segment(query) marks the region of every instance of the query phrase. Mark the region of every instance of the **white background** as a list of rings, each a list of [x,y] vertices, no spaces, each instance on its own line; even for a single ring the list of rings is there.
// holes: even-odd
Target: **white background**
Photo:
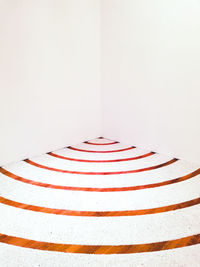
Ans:
[[[58,0],[54,1],[42,0],[10,0],[6,1],[0,0],[0,90],[1,94],[0,113],[0,165],[56,149],[91,138],[97,137],[101,133],[100,94],[100,42],[99,30],[100,24],[99,1],[87,0]]]
[[[102,0],[102,29],[101,33],[102,39],[102,77],[104,125],[104,135],[111,138],[155,151],[161,152],[192,161],[200,162],[200,146],[199,142],[200,132],[200,8],[200,0],[169,0],[165,1],[157,0]]]
[[[200,162],[200,151],[199,147],[200,125],[199,121],[200,107],[199,103],[200,91],[200,2],[196,0],[170,0],[166,1],[154,0],[61,0],[54,1],[40,0],[12,0],[6,1],[0,0],[0,87],[1,93],[0,116],[0,165],[26,158],[102,135],[137,146],[196,162]],[[103,98],[103,130],[101,119],[101,102]]]

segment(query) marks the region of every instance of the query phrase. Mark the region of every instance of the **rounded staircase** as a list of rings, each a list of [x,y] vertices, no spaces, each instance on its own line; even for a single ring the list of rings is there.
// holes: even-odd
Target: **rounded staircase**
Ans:
[[[0,267],[27,267],[31,266],[50,267],[83,267],[87,266],[96,267],[136,267],[141,266],[152,267],[181,266],[196,267],[200,266],[200,168],[195,164],[153,152],[140,149],[134,146],[128,146],[102,137],[86,142],[12,164],[0,168]]]

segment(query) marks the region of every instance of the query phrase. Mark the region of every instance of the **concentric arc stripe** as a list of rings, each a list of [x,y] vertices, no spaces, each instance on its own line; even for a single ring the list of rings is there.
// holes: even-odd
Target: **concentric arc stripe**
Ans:
[[[96,143],[88,141],[85,141],[84,143],[92,145],[110,145],[117,144],[120,143],[116,141],[107,143]]]
[[[102,188],[82,187],[76,187],[66,186],[56,185],[44,183],[39,182],[24,178],[14,174],[8,171],[1,167],[0,170],[1,173],[15,180],[25,183],[37,186],[48,188],[65,190],[80,191],[99,192],[111,192],[128,191],[141,190],[143,189],[154,188],[158,187],[172,184],[184,181],[192,178],[200,174],[200,168],[196,170],[193,172],[181,177],[170,180],[165,181],[163,182],[150,184],[134,186],[129,187],[109,188]]]
[[[137,210],[119,211],[80,211],[74,210],[56,209],[31,205],[14,201],[0,196],[0,203],[17,208],[28,210],[36,212],[40,212],[44,213],[60,215],[73,216],[94,217],[109,217],[130,216],[136,216],[143,215],[154,214],[172,211],[190,207],[196,205],[200,204],[200,198],[198,198],[184,202],[176,204],[161,207],[146,209]]]
[[[200,234],[185,237],[173,240],[165,241],[150,243],[143,244],[121,245],[86,245],[70,244],[66,244],[47,242],[37,241],[23,238],[19,237],[11,236],[4,234],[0,234],[0,242],[5,244],[12,245],[20,247],[29,248],[40,250],[69,253],[93,254],[125,254],[140,253],[147,252],[160,251],[178,248],[185,247],[193,245],[200,243]]]
[[[136,160],[151,156],[155,154],[155,152],[150,152],[139,156],[127,158],[120,159],[108,160],[91,160],[77,159],[71,158],[56,154],[52,152],[47,153],[48,155],[62,159],[67,160],[80,162],[95,163],[105,163],[118,162],[127,161]]]
[[[52,171],[60,172],[65,173],[73,174],[90,175],[111,175],[128,174],[141,172],[148,171],[156,169],[167,166],[171,164],[176,162],[179,159],[174,158],[164,163],[157,165],[149,167],[133,170],[126,171],[108,172],[90,172],[76,171],[64,170],[50,167],[42,165],[32,161],[33,160],[28,159],[24,160],[25,162],[34,166],[37,167],[45,169]]]
[[[120,152],[129,150],[137,148],[133,146],[127,148],[115,150],[103,151],[89,150],[81,149],[70,146],[66,148],[68,148],[69,149],[82,152],[93,153],[109,153]]]

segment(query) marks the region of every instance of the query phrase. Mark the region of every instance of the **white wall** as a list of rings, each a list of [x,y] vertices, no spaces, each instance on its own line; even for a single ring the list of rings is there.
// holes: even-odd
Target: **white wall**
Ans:
[[[200,0],[194,0],[102,0],[102,32],[102,79],[104,114],[104,136],[129,143],[152,150],[169,154],[181,158],[193,161],[200,162],[200,61]]]
[[[100,42],[99,38],[100,20],[99,0],[58,0],[54,1],[44,0],[0,0],[0,90],[1,94],[0,111],[0,165],[49,151],[101,135],[100,92]]]
[[[199,117],[200,111],[199,99],[200,77],[200,4],[198,0],[72,0],[0,0],[0,90],[1,94],[0,115],[0,165],[49,151],[87,139],[102,135],[101,122],[101,112],[100,83],[103,90],[103,100],[104,136],[160,152],[170,154],[193,161],[200,161],[200,147],[199,143],[200,129]],[[100,19],[100,1],[101,1],[101,24]],[[102,75],[100,80],[100,64]]]

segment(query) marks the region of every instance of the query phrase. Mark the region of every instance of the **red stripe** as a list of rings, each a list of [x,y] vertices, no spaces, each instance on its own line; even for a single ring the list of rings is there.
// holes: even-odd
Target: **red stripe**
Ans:
[[[39,241],[32,240],[19,237],[16,237],[3,234],[0,234],[0,242],[6,244],[12,245],[20,247],[36,249],[38,250],[53,251],[68,253],[96,254],[125,254],[140,253],[147,252],[160,251],[178,248],[185,247],[193,245],[200,243],[200,234],[185,237],[173,240],[157,242],[152,243],[140,244],[118,245],[87,245],[65,244],[55,243]]]
[[[181,177],[170,180],[168,180],[163,182],[150,184],[134,186],[129,187],[109,188],[101,188],[81,187],[75,187],[67,186],[55,185],[44,183],[39,182],[27,179],[14,174],[8,171],[1,167],[0,170],[1,173],[15,180],[25,183],[37,186],[48,188],[66,190],[80,191],[99,192],[113,192],[128,191],[132,191],[158,187],[172,184],[188,180],[200,174],[200,168],[196,170],[193,172]]]
[[[108,151],[98,151],[86,150],[77,148],[70,146],[66,148],[68,148],[69,149],[82,152],[97,153],[107,153],[120,152],[130,150],[136,148],[132,146],[133,147],[130,147],[123,149]]]
[[[85,172],[73,171],[58,169],[42,165],[32,161],[33,160],[28,159],[24,160],[25,162],[34,166],[37,167],[45,169],[52,171],[60,172],[65,173],[73,174],[90,175],[112,175],[127,174],[136,173],[140,172],[153,170],[159,168],[164,167],[176,162],[178,159],[175,158],[171,160],[161,164],[153,166],[140,169],[126,171],[110,172]]]
[[[56,154],[52,152],[50,152],[46,154],[48,154],[48,155],[56,157],[62,159],[67,160],[80,162],[95,163],[104,163],[119,162],[135,160],[143,158],[154,155],[156,153],[154,152],[149,152],[149,153],[134,157],[120,159],[108,160],[91,160],[77,159],[71,158]]]
[[[108,143],[95,143],[87,141],[84,142],[84,143],[92,145],[111,145],[119,143],[119,142],[116,141]]]
[[[10,200],[0,196],[0,203],[17,208],[20,208],[25,210],[29,210],[37,212],[60,215],[71,216],[102,217],[109,217],[130,216],[135,216],[160,213],[172,211],[189,207],[200,204],[200,198],[198,198],[184,202],[176,204],[161,207],[148,209],[135,210],[121,211],[81,211],[71,210],[59,209],[43,207],[32,205],[22,203]]]

